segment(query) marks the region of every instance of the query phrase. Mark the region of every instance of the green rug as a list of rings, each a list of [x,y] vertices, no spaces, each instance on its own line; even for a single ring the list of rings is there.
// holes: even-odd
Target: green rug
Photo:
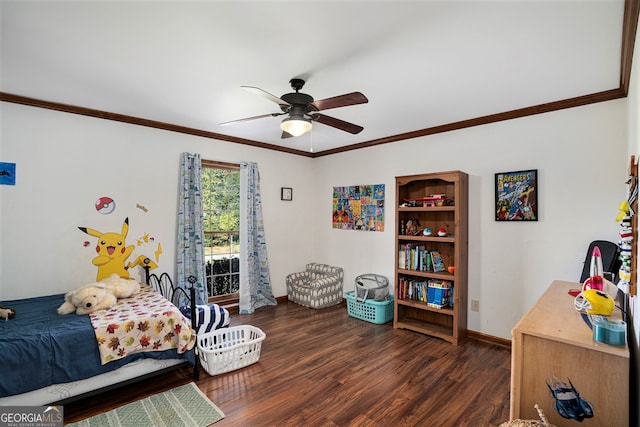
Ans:
[[[223,412],[205,396],[194,383],[190,383],[117,408],[108,412],[100,414],[66,426],[83,427],[178,427],[206,427],[224,418]]]

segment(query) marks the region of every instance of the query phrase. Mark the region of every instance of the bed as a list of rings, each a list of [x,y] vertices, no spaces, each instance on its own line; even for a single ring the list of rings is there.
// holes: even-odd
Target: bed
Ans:
[[[156,375],[189,364],[193,366],[194,379],[198,379],[199,371],[196,354],[196,331],[204,327],[199,324],[198,306],[190,303],[196,295],[192,288],[189,296],[182,288],[175,288],[166,272],[158,276],[146,270],[146,284],[142,285],[140,294],[120,300],[113,309],[100,311],[87,315],[59,315],[56,310],[64,300],[64,294],[60,294],[3,302],[3,307],[13,307],[16,311],[15,319],[0,322],[0,405],[30,405],[63,404]],[[228,326],[229,320],[228,310],[216,306],[215,328]],[[121,339],[114,345],[113,333],[123,331],[135,335],[135,339]],[[105,336],[100,335],[101,320],[106,329]],[[124,313],[132,313],[136,316],[124,318]],[[184,301],[190,307],[185,310]],[[134,344],[125,348],[125,344]],[[161,328],[168,328],[168,333]]]

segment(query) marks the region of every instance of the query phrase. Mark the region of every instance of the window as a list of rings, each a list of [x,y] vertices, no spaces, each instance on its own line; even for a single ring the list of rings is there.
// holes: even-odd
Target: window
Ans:
[[[238,299],[239,281],[240,193],[240,165],[202,160],[202,203],[205,246],[205,271],[207,287],[210,302],[234,301]]]

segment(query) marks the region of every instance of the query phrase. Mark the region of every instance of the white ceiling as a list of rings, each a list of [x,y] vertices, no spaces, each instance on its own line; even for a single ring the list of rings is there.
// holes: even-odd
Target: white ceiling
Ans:
[[[146,1],[126,2],[104,1],[1,1],[1,92],[143,118],[300,150],[317,152],[482,116],[617,88],[620,84],[621,48],[624,0],[399,1]],[[295,76],[308,80],[303,90],[317,100],[359,90],[370,100],[365,104],[329,110],[325,114],[363,126],[361,134],[354,135],[317,123],[309,134],[282,140],[278,116],[220,127],[221,122],[280,111],[275,103],[239,88],[243,85],[257,86],[277,97],[291,91],[288,81]]]

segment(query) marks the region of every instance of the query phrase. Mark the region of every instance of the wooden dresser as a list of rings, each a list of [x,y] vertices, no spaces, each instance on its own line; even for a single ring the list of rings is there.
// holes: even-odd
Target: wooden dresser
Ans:
[[[511,398],[510,419],[540,419],[533,405],[538,404],[551,424],[558,426],[629,426],[629,390],[630,356],[628,345],[617,347],[596,342],[591,331],[573,305],[574,296],[568,295],[568,290],[582,287],[579,283],[554,281],[539,300],[525,315],[512,330]],[[554,377],[571,387],[570,381],[582,399],[590,402],[593,409],[593,416],[580,421],[562,417],[556,409],[554,399],[547,383],[550,377]],[[614,318],[620,319],[619,309],[615,309]]]

